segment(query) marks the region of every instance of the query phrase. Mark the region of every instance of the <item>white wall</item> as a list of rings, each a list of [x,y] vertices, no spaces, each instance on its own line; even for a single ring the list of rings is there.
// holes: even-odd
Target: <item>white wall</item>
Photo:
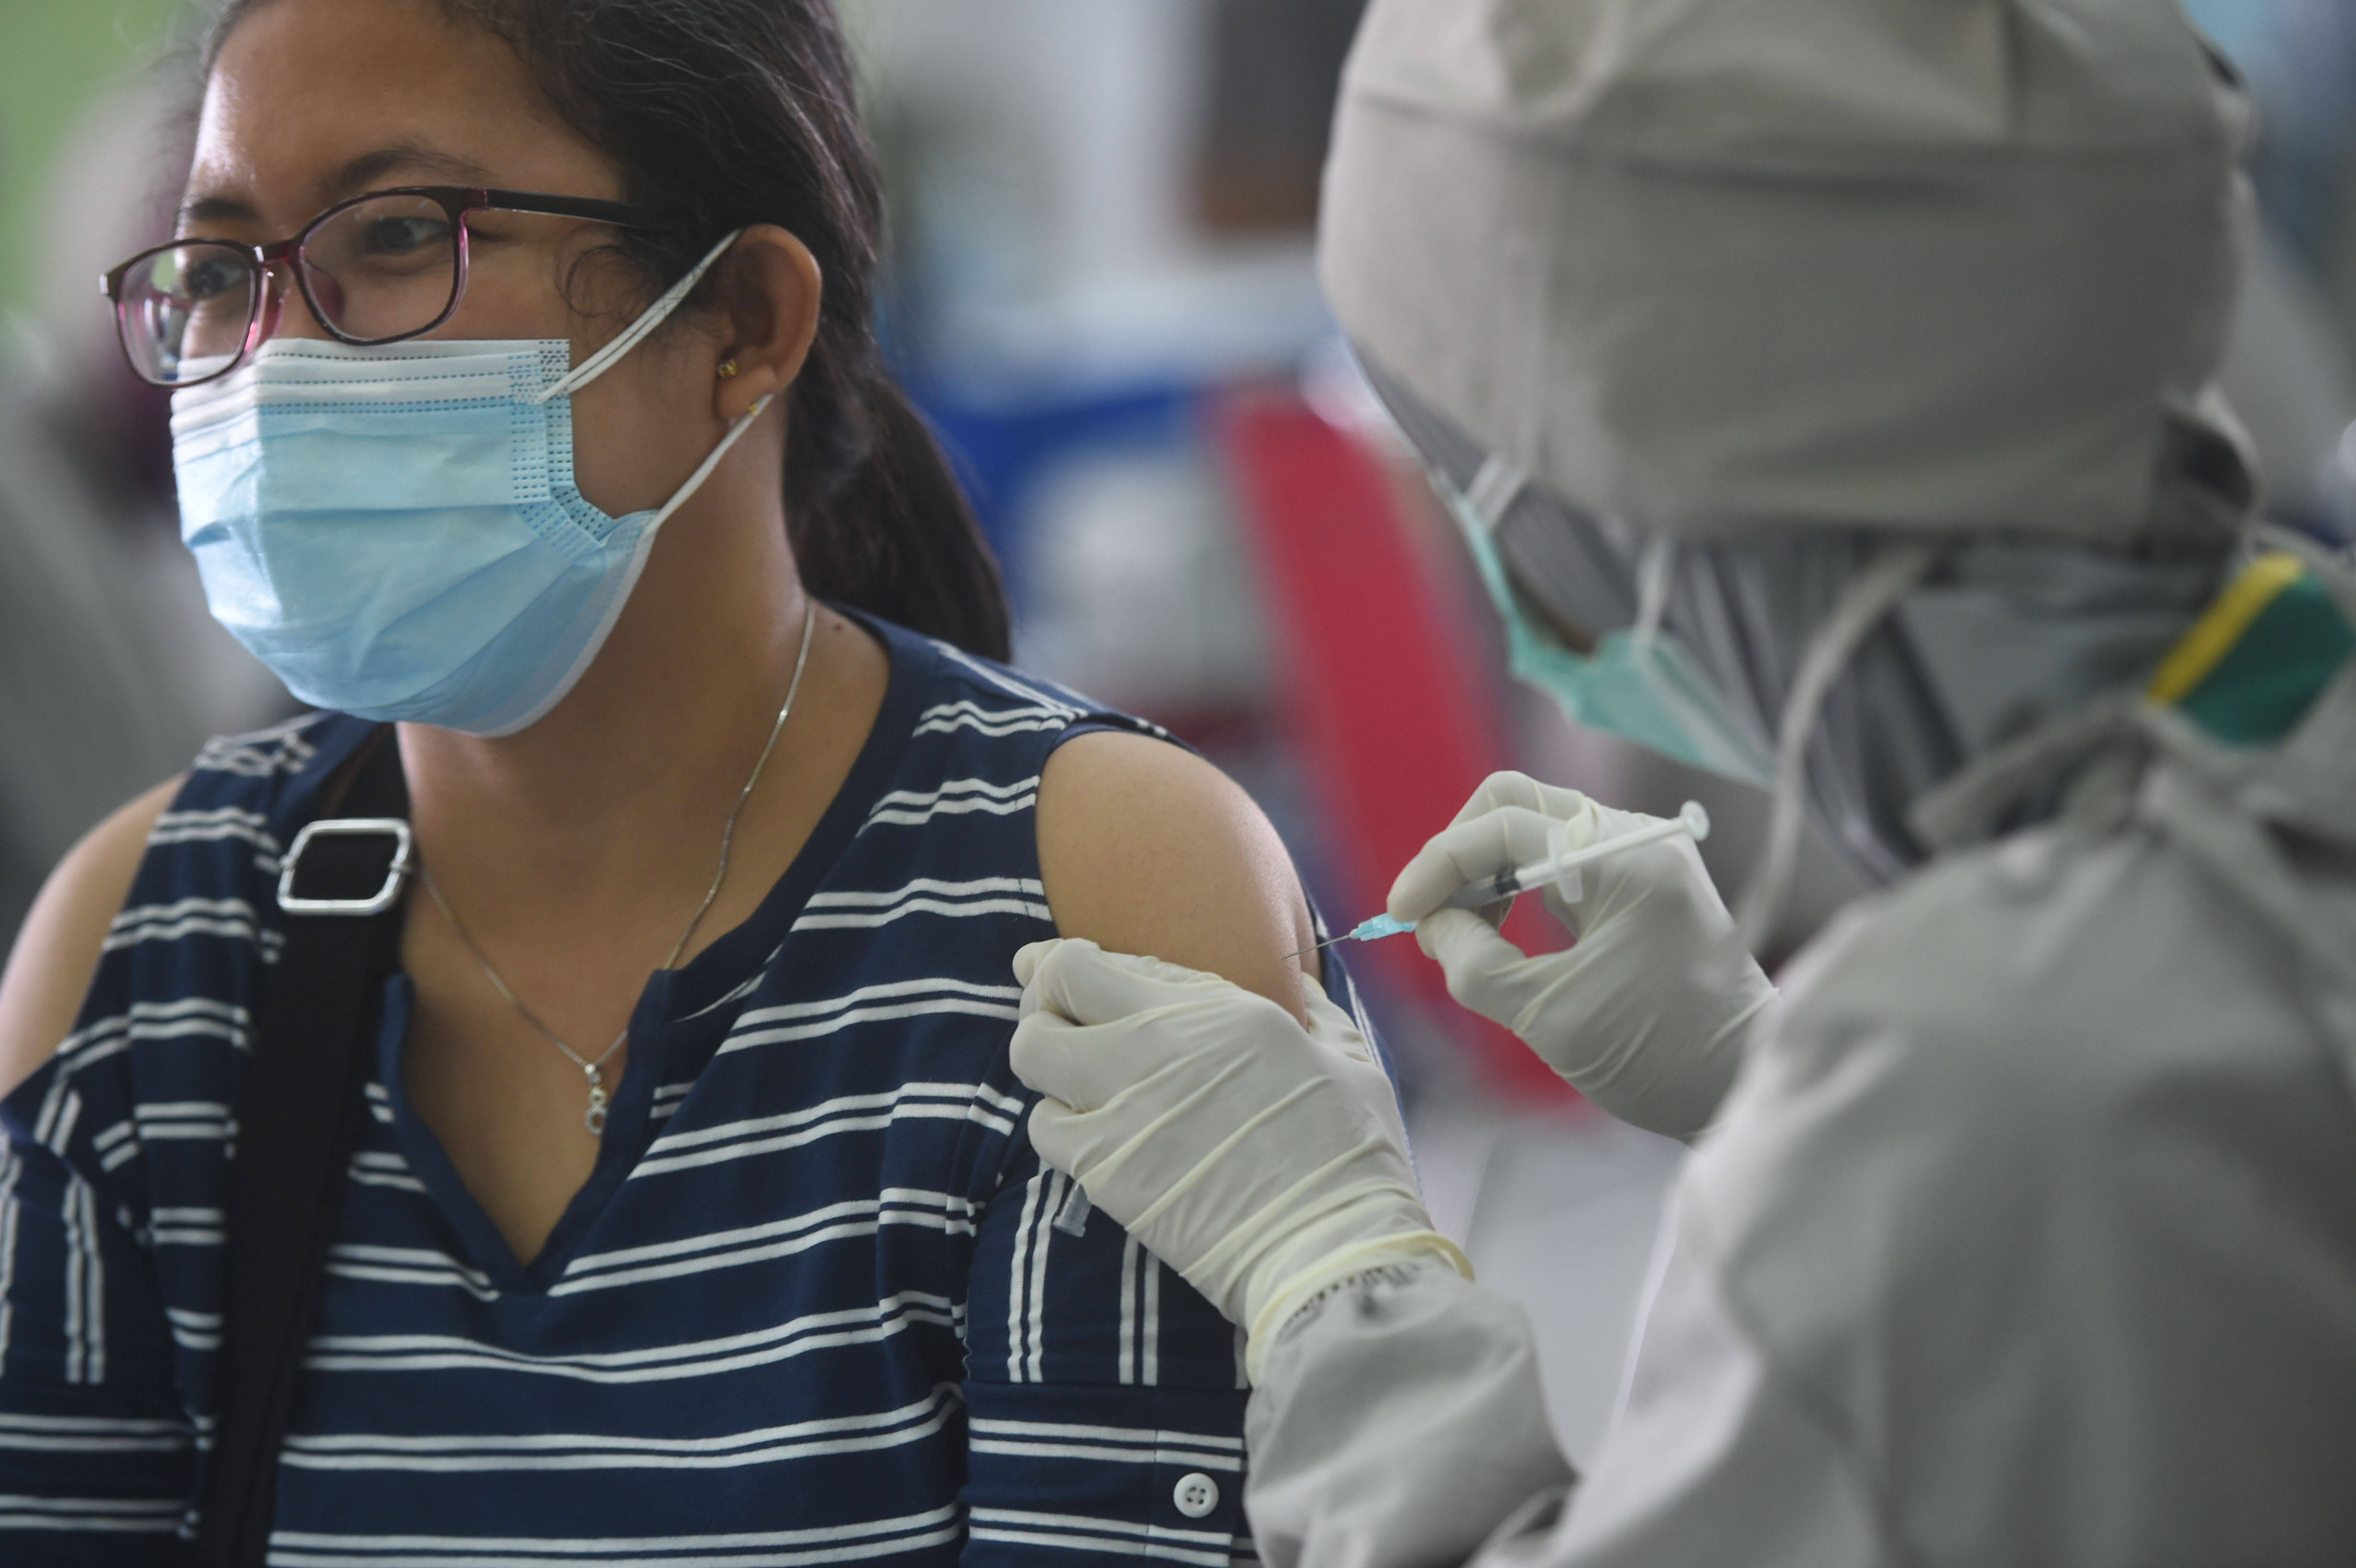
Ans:
[[[1304,236],[1239,241],[1204,235],[1193,222],[1191,184],[1209,40],[1209,7],[1195,0],[849,0],[843,9],[869,82],[870,116],[918,149],[912,188],[898,194],[918,215],[919,266],[936,312],[929,345],[948,369],[983,392],[1228,376],[1288,366],[1329,326]]]

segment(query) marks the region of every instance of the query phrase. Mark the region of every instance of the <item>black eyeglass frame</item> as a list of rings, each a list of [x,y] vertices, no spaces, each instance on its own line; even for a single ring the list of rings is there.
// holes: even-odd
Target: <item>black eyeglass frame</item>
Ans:
[[[469,231],[465,219],[473,211],[497,210],[568,217],[640,230],[660,228],[659,216],[647,208],[602,200],[483,187],[419,186],[391,187],[365,192],[335,204],[317,214],[292,238],[260,245],[201,236],[186,236],[142,251],[101,276],[100,284],[116,316],[118,346],[136,377],[148,381],[132,350],[123,293],[125,280],[136,267],[156,256],[191,245],[212,245],[242,254],[254,268],[249,321],[237,353],[219,369],[188,380],[162,383],[175,389],[203,384],[231,373],[255,349],[269,295],[268,276],[271,268],[285,262],[314,318],[337,341],[356,347],[380,346],[423,336],[447,323],[463,301],[469,272]],[[443,208],[456,236],[452,293],[439,315],[422,326],[382,337],[351,336],[332,321],[315,297],[300,255],[312,234],[336,216],[368,202],[396,195],[429,198]]]

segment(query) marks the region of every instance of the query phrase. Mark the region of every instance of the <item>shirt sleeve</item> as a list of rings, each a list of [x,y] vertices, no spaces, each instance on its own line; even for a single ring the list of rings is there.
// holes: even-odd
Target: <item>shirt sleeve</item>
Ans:
[[[1154,1561],[1211,1568],[1256,1560],[1243,1516],[1245,1381],[1238,1332],[1204,1298],[1101,1212],[1090,1212],[1067,1177],[1043,1166],[1020,1134],[1002,1184],[980,1214],[968,1306],[968,1540],[962,1561],[971,1568],[1019,1563],[1057,1568]]]
[[[0,1131],[0,1560],[16,1568],[147,1568],[185,1563],[191,1549],[190,1485],[195,1437],[175,1387],[172,1335],[139,1221],[81,1173],[77,1157],[130,1138],[48,1068],[11,1096]]]

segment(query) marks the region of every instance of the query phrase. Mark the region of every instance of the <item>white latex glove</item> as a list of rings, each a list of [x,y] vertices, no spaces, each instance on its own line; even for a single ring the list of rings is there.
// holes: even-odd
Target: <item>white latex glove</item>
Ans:
[[[1011,1056],[1016,1075],[1045,1097],[1030,1113],[1031,1140],[1044,1160],[1075,1179],[1088,1197],[1248,1332],[1247,1370],[1256,1374],[1260,1347],[1292,1311],[1329,1285],[1388,1263],[1440,1256],[1471,1277],[1462,1252],[1435,1231],[1420,1201],[1392,1087],[1365,1038],[1321,990],[1303,981],[1307,1030],[1278,1004],[1214,976],[1073,939],[1033,944],[1017,954],[1014,975],[1026,987]]]
[[[1653,825],[1660,819],[1602,806],[1576,791],[1547,786],[1519,773],[1499,773],[1484,782],[1450,827],[1432,838],[1398,875],[1387,900],[1391,916],[1418,924],[1419,944],[1443,966],[1451,994],[1462,1005],[1510,1029],[1575,1088],[1624,1121],[1668,1136],[1690,1139],[1710,1122],[1738,1067],[1749,1024],[1775,991],[1744,946],[1689,837],[1678,836],[1588,863],[1574,872],[1576,898],[1550,885],[1545,901],[1579,939],[1569,952],[1528,956],[1498,933],[1505,906],[1481,913],[1441,907],[1445,900],[1476,880]]]

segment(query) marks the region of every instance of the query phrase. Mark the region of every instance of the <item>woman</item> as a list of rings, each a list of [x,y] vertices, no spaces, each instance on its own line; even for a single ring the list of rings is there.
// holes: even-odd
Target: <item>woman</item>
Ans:
[[[381,719],[396,724],[426,898],[409,900],[369,1105],[279,1476],[274,1562],[948,1560],[1154,1555],[1219,1563],[1240,1541],[1241,1379],[1226,1322],[1036,1162],[1007,1061],[1015,949],[1057,932],[1173,956],[1302,1008],[1288,955],[1313,939],[1298,884],[1265,821],[1215,771],[1138,725],[1008,673],[998,581],[937,451],[879,367],[869,325],[879,202],[837,23],[819,0],[231,0],[213,31],[179,242],[112,275],[133,364],[175,394],[184,522],[216,612],[309,699],[346,710],[208,749],[192,772],[123,808],[60,864],[19,938],[0,997],[8,1150],[0,1203],[0,1551],[7,1561],[166,1562],[192,1530],[197,1436],[217,1417],[221,1194],[247,1041],[282,923],[272,892],[280,848],[332,805]]]

